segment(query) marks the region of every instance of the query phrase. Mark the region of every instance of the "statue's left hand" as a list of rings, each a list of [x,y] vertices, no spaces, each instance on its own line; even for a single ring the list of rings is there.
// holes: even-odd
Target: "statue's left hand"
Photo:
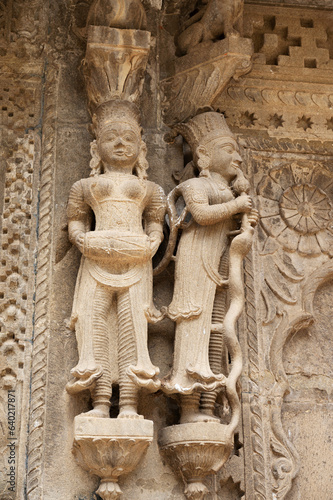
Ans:
[[[75,238],[75,243],[78,248],[79,249],[82,254],[83,252],[84,242],[85,234],[82,232],[80,232]]]
[[[160,235],[153,235],[149,237],[150,241],[150,247],[152,255],[153,256],[155,255],[158,249],[161,242],[161,238]]]
[[[255,227],[257,225],[259,218],[259,213],[257,209],[253,208],[252,207],[251,211],[248,216],[248,222],[250,223],[252,227]]]

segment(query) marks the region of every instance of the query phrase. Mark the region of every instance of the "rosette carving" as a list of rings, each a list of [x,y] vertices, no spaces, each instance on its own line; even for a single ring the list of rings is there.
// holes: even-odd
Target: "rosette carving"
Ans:
[[[272,244],[272,237],[286,252],[293,252],[297,251],[302,255],[312,257],[325,253],[333,256],[333,233],[330,223],[332,217],[333,175],[323,167],[303,167],[293,164],[275,168],[263,179],[258,188],[261,224],[267,236],[266,247]]]

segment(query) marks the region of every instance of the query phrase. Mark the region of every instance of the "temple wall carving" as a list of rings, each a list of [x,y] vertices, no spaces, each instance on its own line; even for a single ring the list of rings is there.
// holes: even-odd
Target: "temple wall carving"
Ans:
[[[200,1],[59,0],[55,2],[6,0],[0,3],[0,210],[0,499],[53,500],[132,499],[259,500],[274,499],[331,500],[332,365],[331,328],[333,229],[333,6],[329,0],[277,2],[269,1],[223,2],[221,18],[213,15],[218,0]],[[117,139],[123,144],[113,157],[105,144]],[[120,156],[136,158],[120,175]]]

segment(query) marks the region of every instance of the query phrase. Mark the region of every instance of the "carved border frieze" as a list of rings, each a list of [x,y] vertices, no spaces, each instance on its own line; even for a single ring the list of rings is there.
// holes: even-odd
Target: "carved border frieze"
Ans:
[[[42,135],[42,152],[41,173],[39,189],[39,223],[37,257],[36,264],[37,270],[36,281],[35,313],[31,381],[30,415],[28,451],[27,494],[29,500],[43,499],[43,492],[41,483],[43,470],[44,436],[45,414],[46,410],[45,405],[46,392],[49,320],[50,283],[52,268],[51,238],[52,233],[55,157],[57,107],[58,87],[58,67],[54,64],[50,64],[46,75],[44,115]]]
[[[292,442],[292,437],[284,430],[282,422],[282,409],[284,398],[290,391],[288,378],[284,369],[283,350],[290,337],[313,322],[313,298],[318,287],[332,276],[332,264],[330,249],[333,192],[332,151],[324,148],[322,143],[303,143],[297,154],[297,141],[275,141],[271,139],[244,137],[242,142],[249,147],[248,156],[253,185],[257,187],[257,202],[261,218],[258,230],[258,242],[254,261],[257,272],[253,274],[250,256],[245,261],[246,308],[246,321],[248,353],[248,387],[243,395],[243,402],[251,400],[252,404],[243,408],[246,435],[246,427],[251,428],[253,461],[252,480],[246,494],[258,495],[253,498],[286,498],[300,467],[300,458]],[[258,317],[254,332],[262,337],[262,341],[253,343],[251,325],[256,313]],[[283,205],[292,192],[298,198],[295,206],[290,198],[287,214]],[[278,241],[285,229],[292,232],[285,242]],[[254,275],[260,277],[253,301]],[[323,210],[323,218],[317,223],[317,207]],[[265,360],[258,375],[257,364],[258,360]],[[256,302],[256,311],[250,306]],[[288,245],[293,240],[293,246]],[[271,491],[265,492],[265,487]]]

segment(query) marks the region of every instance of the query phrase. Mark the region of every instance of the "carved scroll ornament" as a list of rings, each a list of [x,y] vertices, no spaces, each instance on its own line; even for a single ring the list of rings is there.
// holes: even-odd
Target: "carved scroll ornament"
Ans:
[[[252,40],[234,37],[230,37],[219,41],[207,47],[203,46],[184,56],[175,60],[175,75],[162,81],[163,104],[163,118],[166,124],[170,126],[174,125],[196,115],[198,110],[213,106],[215,101],[232,78],[237,78],[251,71]]]

